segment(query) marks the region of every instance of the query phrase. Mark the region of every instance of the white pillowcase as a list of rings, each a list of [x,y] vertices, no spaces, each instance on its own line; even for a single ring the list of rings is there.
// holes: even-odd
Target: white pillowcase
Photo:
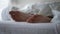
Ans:
[[[27,7],[26,5],[24,9],[21,10],[24,11],[26,13],[37,14],[47,16],[51,16],[52,14],[51,7],[50,9],[49,4],[45,4],[36,3],[32,4],[28,4]]]
[[[54,10],[52,10],[54,17],[51,21],[51,22],[56,23],[60,23],[60,11]]]

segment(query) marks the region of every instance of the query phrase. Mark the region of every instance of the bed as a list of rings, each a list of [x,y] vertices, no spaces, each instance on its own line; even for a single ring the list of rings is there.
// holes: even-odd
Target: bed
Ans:
[[[49,23],[36,23],[32,24],[34,23],[21,22],[16,22],[10,21],[10,17],[6,15],[8,15],[8,12],[11,8],[11,6],[8,6],[8,8],[5,8],[2,13],[1,16],[2,14],[2,20],[0,22],[0,34],[58,34],[57,27],[56,29],[56,25],[58,21],[59,20]],[[46,6],[45,5],[45,7],[46,7]],[[49,6],[48,7],[49,9]],[[54,7],[53,6],[53,8],[54,8]],[[47,10],[47,9],[46,8],[46,10]],[[43,9],[43,11],[44,11],[44,10]],[[33,11],[33,13],[34,13],[34,12]],[[60,21],[59,22],[60,24]]]

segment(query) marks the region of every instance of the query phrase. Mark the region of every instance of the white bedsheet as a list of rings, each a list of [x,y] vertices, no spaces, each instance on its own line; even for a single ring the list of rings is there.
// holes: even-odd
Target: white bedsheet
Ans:
[[[0,34],[57,34],[55,26],[55,24],[51,23],[35,23],[35,24],[23,22],[2,22],[1,20],[0,25]]]

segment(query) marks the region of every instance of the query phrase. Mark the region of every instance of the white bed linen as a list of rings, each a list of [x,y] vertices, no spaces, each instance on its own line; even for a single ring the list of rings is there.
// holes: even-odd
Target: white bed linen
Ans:
[[[2,21],[0,22],[0,34],[57,34],[56,28],[54,23],[38,23],[38,24],[36,23],[36,24],[26,23],[26,22],[19,22],[18,24],[17,22],[11,22],[11,21],[9,21],[8,17],[6,19],[8,19],[9,22],[7,22],[4,18],[5,21]],[[5,16],[5,13],[4,16]],[[7,10],[8,11],[8,10]],[[6,22],[5,21],[6,21]]]
[[[57,34],[55,27],[55,24],[51,23],[35,23],[35,24],[24,22],[5,22],[1,21],[0,24],[0,34]]]
[[[60,34],[60,23],[58,23],[56,27],[57,27],[57,30],[58,34]]]

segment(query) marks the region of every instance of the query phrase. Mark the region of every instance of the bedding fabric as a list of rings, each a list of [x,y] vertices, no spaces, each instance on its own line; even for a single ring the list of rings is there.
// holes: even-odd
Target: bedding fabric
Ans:
[[[50,8],[56,10],[60,11],[60,2],[55,2],[50,4]]]
[[[58,34],[60,34],[60,23],[58,23],[56,27],[57,27],[57,30]]]
[[[51,22],[56,23],[60,23],[60,11],[54,10],[52,10],[52,12],[54,16],[54,17],[51,21]]]
[[[3,10],[4,13],[2,13],[2,17],[4,21],[0,21],[0,34],[57,34],[56,25],[54,23],[60,22],[60,19],[57,18],[57,16],[59,12],[57,12],[57,15],[55,15],[55,13],[53,15],[55,15],[56,18],[53,18],[52,21],[54,21],[54,23],[39,23],[37,24],[36,22],[35,24],[27,23],[26,22],[12,22],[10,21],[10,17],[8,16],[8,13],[11,8],[9,7]],[[38,7],[39,9],[35,8],[32,10],[32,8],[31,9],[28,7],[28,11],[32,10],[32,11],[35,11],[35,9],[38,11],[36,13],[38,13],[39,14],[40,8]],[[44,9],[45,10],[45,8],[47,8],[48,7],[50,9],[48,5],[42,6],[42,7],[45,7],[41,9],[41,11]],[[58,19],[59,21],[56,22],[56,21]],[[35,13],[35,12],[32,12],[32,13]],[[10,22],[8,22],[8,19]],[[36,5],[35,7],[37,7]],[[46,15],[46,13],[45,14]],[[34,6],[34,5],[33,5]],[[25,9],[26,10],[26,9]],[[28,12],[29,13],[29,12]],[[48,13],[48,12],[47,12]],[[51,14],[51,13],[50,13]],[[43,15],[44,15],[44,14]],[[56,18],[57,18],[57,19]],[[56,20],[55,20],[56,19]],[[55,21],[54,20],[55,20]],[[6,21],[6,22],[5,22]]]
[[[38,23],[34,24],[23,22],[18,23],[16,22],[0,22],[0,34],[57,34],[55,27],[56,26],[52,23]]]
[[[10,21],[11,20],[9,14],[10,9],[11,11],[12,6],[9,6],[3,9],[1,14],[3,22],[4,21]]]
[[[49,4],[43,4],[39,3],[35,3],[30,5],[29,3],[27,6],[24,7],[26,8],[21,10],[24,11],[26,13],[37,14],[47,16],[51,16],[52,15],[51,8],[50,9]]]
[[[53,3],[52,3],[49,5],[52,11],[52,13],[54,17],[51,21],[52,22],[56,23],[60,23],[60,2],[55,2]]]

